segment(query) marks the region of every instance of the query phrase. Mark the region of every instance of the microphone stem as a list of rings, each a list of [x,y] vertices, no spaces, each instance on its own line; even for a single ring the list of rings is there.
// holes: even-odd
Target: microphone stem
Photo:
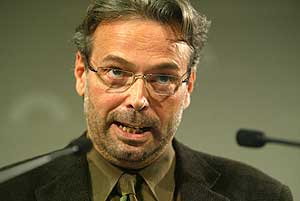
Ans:
[[[75,145],[75,146],[70,147],[52,152],[48,154],[46,154],[27,160],[20,162],[4,167],[0,169],[0,183],[4,182],[17,176],[27,172],[35,168],[39,167],[48,163],[60,157],[74,153],[76,153],[79,149],[79,147]]]
[[[286,145],[294,146],[300,148],[300,142],[299,142],[284,140],[276,138],[266,138],[266,140],[265,138],[266,142],[277,143],[281,144]]]

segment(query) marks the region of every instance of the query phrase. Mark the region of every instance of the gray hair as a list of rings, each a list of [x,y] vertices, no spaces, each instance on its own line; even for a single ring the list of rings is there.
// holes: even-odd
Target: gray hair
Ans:
[[[192,48],[192,52],[190,59],[189,67],[195,67],[198,65],[200,58],[200,53],[207,39],[207,35],[210,24],[205,15],[199,14],[193,7],[188,0],[94,0],[89,6],[87,10],[87,14],[82,23],[77,28],[73,40],[79,52],[85,57],[89,58],[92,50],[92,37],[98,25],[103,21],[107,21],[125,17],[139,16],[148,19],[157,21],[170,26],[174,29],[179,26],[183,41],[187,43]]]

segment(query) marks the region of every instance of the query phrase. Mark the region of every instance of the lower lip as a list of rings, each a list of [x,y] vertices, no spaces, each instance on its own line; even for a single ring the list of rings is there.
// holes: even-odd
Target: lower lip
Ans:
[[[139,142],[141,143],[146,141],[151,135],[151,132],[149,131],[139,134],[129,133],[125,131],[115,124],[113,124],[113,128],[117,130],[118,137],[122,140],[129,140]]]

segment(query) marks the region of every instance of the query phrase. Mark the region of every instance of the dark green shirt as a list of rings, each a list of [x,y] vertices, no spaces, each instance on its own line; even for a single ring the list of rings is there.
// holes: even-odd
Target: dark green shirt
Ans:
[[[170,143],[166,150],[160,158],[152,164],[141,170],[137,173],[143,178],[143,181],[140,193],[145,201],[173,201],[174,199],[175,180],[174,176],[175,168],[175,153],[173,148]],[[124,170],[121,169],[113,165],[108,162],[94,149],[87,155],[87,156],[91,178],[93,201],[111,201],[112,194],[114,193],[115,187],[118,181]]]

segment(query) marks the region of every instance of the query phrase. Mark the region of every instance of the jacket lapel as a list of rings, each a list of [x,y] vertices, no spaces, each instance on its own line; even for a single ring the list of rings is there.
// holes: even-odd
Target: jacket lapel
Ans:
[[[211,189],[214,187],[221,175],[220,173],[208,164],[199,152],[196,152],[174,140],[173,144],[176,154],[176,168],[175,172],[176,178],[176,185],[177,191],[180,195],[182,201],[229,201],[229,199]]]
[[[189,181],[184,181],[181,183],[181,187],[179,190],[181,198],[182,201],[226,201],[230,201],[230,200],[222,195],[215,192],[206,186],[205,185],[204,187],[202,182],[194,181],[193,182],[192,179]],[[185,180],[189,180],[187,176]]]
[[[58,172],[59,176],[37,189],[35,193],[36,195],[37,201],[90,201],[89,191],[90,187],[88,168],[87,161],[85,156],[72,156],[73,160],[66,162],[65,170],[61,173]]]
[[[194,151],[174,140],[173,143],[176,154],[176,168],[175,172],[176,178],[176,190],[180,195],[182,201],[230,201],[229,199],[218,193],[212,190],[221,175],[221,174],[209,165],[201,155],[201,153]],[[66,160],[62,159],[61,166],[64,167],[64,171],[55,173],[60,176],[57,176],[46,184],[38,188],[35,193],[36,195],[37,201],[90,201],[91,193],[91,188],[89,179],[88,166],[86,156],[71,156]],[[50,168],[49,171],[53,171]]]

